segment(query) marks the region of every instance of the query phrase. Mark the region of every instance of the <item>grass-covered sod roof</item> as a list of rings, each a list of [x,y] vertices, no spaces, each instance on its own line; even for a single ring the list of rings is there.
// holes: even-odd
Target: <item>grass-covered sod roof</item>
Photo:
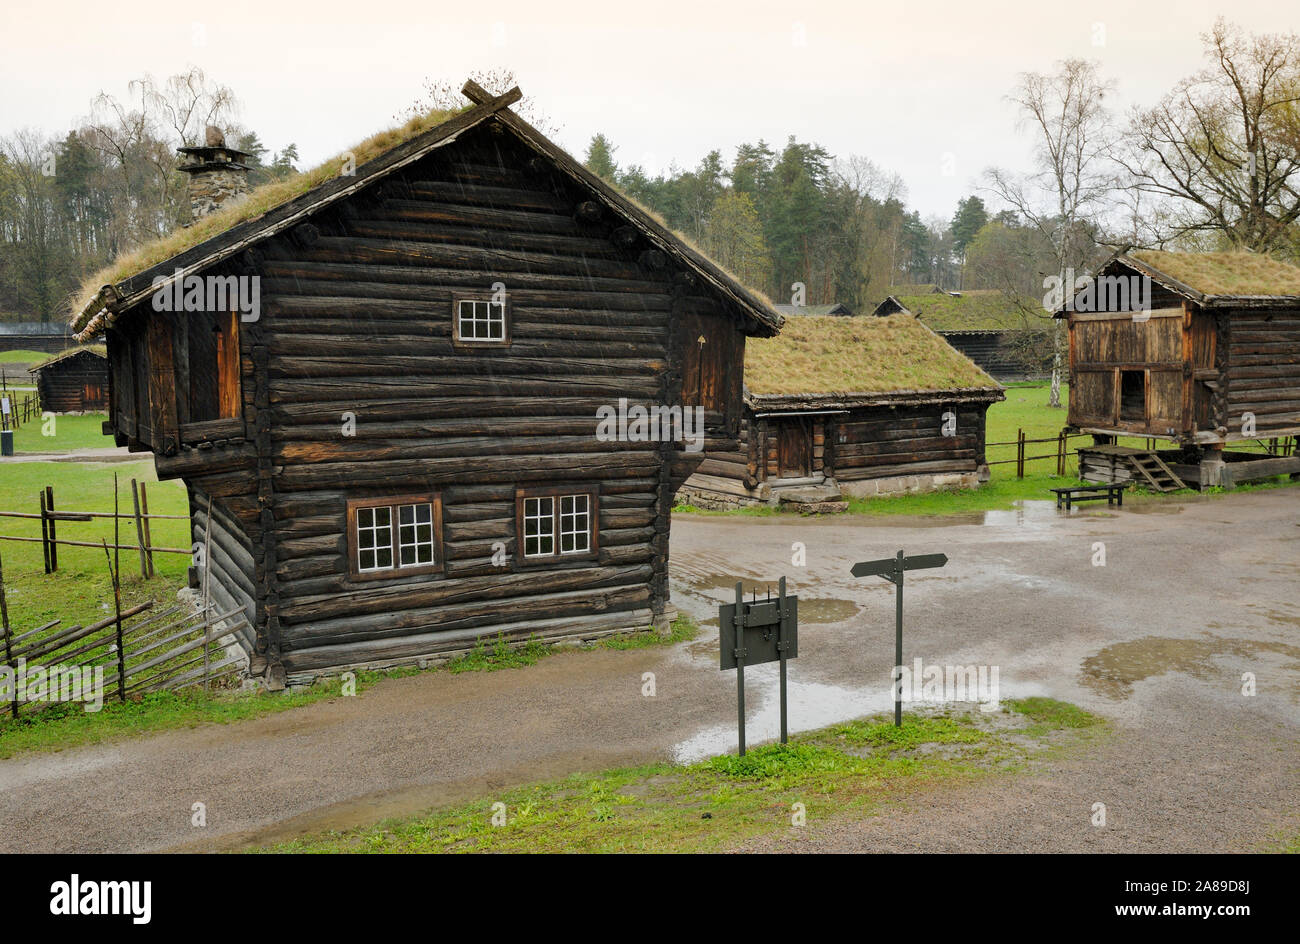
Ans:
[[[357,167],[443,123],[456,112],[435,110],[410,120],[404,125],[379,132],[350,149],[313,168],[255,188],[242,198],[227,205],[187,227],[181,228],[118,257],[106,267],[88,276],[83,282],[71,309],[75,317],[91,303],[102,286],[119,283],[202,243],[242,222],[253,219],[292,201],[328,180],[341,176],[346,169]]]
[[[1260,254],[1241,251],[1200,253],[1185,253],[1154,251],[1133,251],[1127,257],[1206,296],[1300,296],[1300,268]]]
[[[811,394],[844,396],[979,389],[1000,390],[1000,384],[914,317],[901,313],[886,317],[808,316],[788,319],[779,336],[767,339],[750,339],[746,345],[745,384],[751,396],[785,396]]]
[[[894,296],[896,300],[928,326],[937,331],[1011,330],[1033,326],[1034,315],[1024,312],[1013,299],[998,290],[976,290],[958,294],[940,293],[900,296]],[[1047,318],[1047,311],[1041,311],[1042,318]]]
[[[70,348],[48,357],[38,363],[32,365],[29,370],[33,372],[71,358],[81,354],[88,354],[103,359],[107,359],[107,349],[105,345],[85,345]]]

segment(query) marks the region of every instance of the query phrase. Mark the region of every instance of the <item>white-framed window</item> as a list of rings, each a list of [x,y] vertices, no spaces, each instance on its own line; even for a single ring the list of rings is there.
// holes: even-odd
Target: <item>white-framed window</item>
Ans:
[[[456,298],[454,304],[454,314],[455,328],[453,338],[459,345],[503,345],[509,343],[508,312],[506,302],[475,298]]]
[[[387,506],[357,508],[356,522],[357,568],[360,572],[370,572],[393,568],[391,508]]]
[[[388,576],[407,576],[441,569],[441,501],[439,495],[421,495],[387,499],[364,499],[348,502],[348,536],[349,570],[354,578],[366,579]]]
[[[543,560],[594,556],[597,549],[598,523],[598,499],[596,490],[581,491],[563,487],[537,490],[517,489],[517,508],[520,557],[526,562],[535,562]]]
[[[523,519],[524,523],[524,557],[548,557],[554,555],[554,497],[549,497],[524,498]]]
[[[591,496],[584,494],[560,496],[560,512],[559,517],[560,554],[576,554],[587,553],[591,548]]]

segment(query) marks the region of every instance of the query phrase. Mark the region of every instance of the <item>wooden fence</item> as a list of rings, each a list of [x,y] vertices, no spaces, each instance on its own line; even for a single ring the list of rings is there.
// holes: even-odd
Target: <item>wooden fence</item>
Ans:
[[[78,625],[59,629],[59,619],[15,636],[10,627],[2,565],[0,561],[0,622],[3,632],[4,662],[12,671],[12,690],[6,699],[9,712],[16,719],[22,711],[37,712],[57,702],[53,699],[23,700],[16,679],[44,675],[47,693],[76,671],[81,679],[98,676],[103,683],[96,696],[124,701],[127,696],[202,684],[206,689],[212,682],[238,671],[244,663],[241,654],[227,656],[217,644],[222,637],[232,634],[245,617],[241,608],[222,613],[208,600],[197,609],[180,603],[159,609],[151,600],[121,611],[119,583],[110,558],[110,567],[114,580],[114,615],[86,626]],[[217,629],[225,620],[231,620],[233,625]]]
[[[131,479],[132,513],[56,510],[53,486],[46,485],[38,494],[39,512],[0,511],[0,518],[39,519],[41,523],[41,534],[40,538],[0,535],[0,540],[29,543],[41,543],[46,575],[58,571],[58,546],[85,547],[99,548],[102,542],[67,539],[59,536],[59,523],[89,522],[98,519],[115,519],[134,522],[137,544],[120,544],[117,538],[109,547],[115,550],[137,551],[141,576],[147,578],[154,575],[153,555],[157,553],[192,554],[192,549],[153,546],[150,522],[157,520],[189,520],[187,515],[150,514],[146,484]]]
[[[1015,464],[1017,478],[1024,479],[1026,462],[1055,460],[1056,476],[1066,475],[1066,457],[1069,451],[1069,440],[1078,438],[1093,439],[1089,433],[1067,433],[1063,428],[1056,437],[1031,439],[1026,437],[1024,430],[1019,428],[1016,441],[986,443],[986,450],[997,447],[1016,447],[1016,457],[986,462],[990,466]],[[1232,449],[1258,449],[1269,455],[1285,457],[1295,454],[1300,448],[1300,437],[1275,437],[1268,440],[1242,441],[1232,443]],[[1028,455],[1028,447],[1048,443],[1055,444],[1054,450],[1040,455]],[[1144,442],[1146,450],[1156,451],[1161,441],[1145,437]]]
[[[41,416],[41,407],[39,394],[34,392],[27,393],[20,399],[16,396],[16,392],[0,393],[0,429],[15,430]]]
[[[991,466],[1014,464],[1016,468],[1016,478],[1024,479],[1026,463],[1045,460],[1055,460],[1056,475],[1062,476],[1066,475],[1066,460],[1069,450],[1069,440],[1082,437],[1091,440],[1091,436],[1082,433],[1068,434],[1063,428],[1056,437],[1029,439],[1021,427],[1017,432],[1017,439],[1012,442],[998,442],[986,443],[986,450],[996,447],[1016,447],[1016,454],[1014,458],[989,461],[985,464]],[[1029,446],[1053,443],[1055,447],[1052,452],[1039,455],[1029,455]]]

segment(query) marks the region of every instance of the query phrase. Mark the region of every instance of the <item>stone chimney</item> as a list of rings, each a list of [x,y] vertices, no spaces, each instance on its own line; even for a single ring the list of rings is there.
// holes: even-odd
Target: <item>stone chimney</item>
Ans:
[[[248,193],[248,167],[242,162],[251,155],[227,146],[222,131],[214,126],[207,126],[204,146],[178,148],[180,159],[178,169],[189,175],[187,190],[191,212],[189,225]]]

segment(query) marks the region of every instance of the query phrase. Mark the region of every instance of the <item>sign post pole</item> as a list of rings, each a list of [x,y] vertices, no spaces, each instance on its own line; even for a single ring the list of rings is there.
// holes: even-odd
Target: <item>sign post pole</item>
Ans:
[[[743,599],[743,582],[737,582],[735,589],[736,598],[735,633],[736,642],[735,651],[737,674],[738,709],[739,756],[745,756],[745,707],[744,703],[745,617],[745,609]]]
[[[779,655],[780,713],[780,740],[783,745],[788,742],[787,723],[787,665],[786,644],[783,631],[788,614],[786,594],[786,580],[783,575],[779,580],[779,621],[777,625],[777,648]]]
[[[933,554],[905,557],[901,548],[894,557],[856,563],[850,570],[853,577],[879,576],[892,582],[896,588],[896,620],[894,677],[895,727],[901,727],[901,674],[903,663],[902,634],[903,616],[903,595],[904,575],[907,570],[943,567],[949,559],[943,554]]]
[[[901,684],[901,673],[900,668],[903,664],[903,595],[904,573],[904,555],[901,549],[896,554],[895,574],[893,580],[896,587],[896,623],[895,674],[899,677],[895,678],[895,707],[894,718],[896,727],[901,727],[901,705],[902,701],[900,688]]]

